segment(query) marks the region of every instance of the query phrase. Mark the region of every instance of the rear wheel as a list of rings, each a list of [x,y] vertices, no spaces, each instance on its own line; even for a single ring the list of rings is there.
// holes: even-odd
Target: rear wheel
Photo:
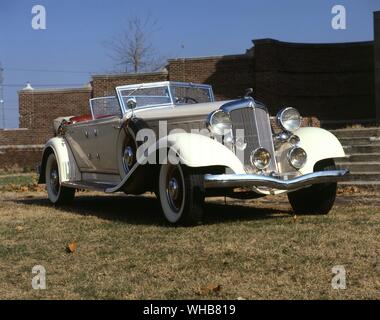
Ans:
[[[293,209],[296,214],[304,214],[325,215],[329,213],[333,206],[336,198],[337,188],[337,183],[327,183],[323,184],[317,184],[288,194],[288,198],[291,205]],[[330,159],[319,162],[314,168],[314,172],[322,171],[337,170],[333,159]]]
[[[205,196],[203,184],[203,175],[195,170],[181,165],[166,164],[160,166],[158,189],[158,193],[164,216],[168,222],[174,225],[186,225],[186,226],[199,224],[202,222],[204,207],[204,202]]]
[[[54,153],[51,153],[48,158],[46,164],[45,169],[46,187],[48,195],[49,200],[54,204],[59,205],[68,204],[73,200],[75,193],[75,189],[61,186],[60,181],[58,165],[56,158]]]

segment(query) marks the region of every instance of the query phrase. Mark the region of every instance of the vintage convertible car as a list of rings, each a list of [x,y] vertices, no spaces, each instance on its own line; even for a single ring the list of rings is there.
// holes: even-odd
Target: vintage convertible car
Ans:
[[[265,105],[253,99],[248,92],[244,98],[232,101],[215,101],[211,86],[199,84],[171,82],[129,85],[117,87],[115,96],[90,99],[91,114],[77,117],[63,117],[55,120],[54,125],[56,136],[47,142],[40,167],[39,183],[46,183],[48,196],[51,202],[57,205],[63,204],[73,199],[76,189],[91,189],[109,193],[122,192],[135,195],[153,191],[160,201],[163,213],[168,222],[174,225],[191,225],[199,223],[202,219],[205,196],[225,196],[244,199],[287,193],[291,206],[297,214],[328,214],[336,198],[337,182],[348,174],[348,170],[337,170],[333,159],[345,157],[344,150],[335,136],[326,130],[312,127],[301,127],[301,117],[298,111],[292,107],[283,108],[277,116],[277,125],[273,128]]]

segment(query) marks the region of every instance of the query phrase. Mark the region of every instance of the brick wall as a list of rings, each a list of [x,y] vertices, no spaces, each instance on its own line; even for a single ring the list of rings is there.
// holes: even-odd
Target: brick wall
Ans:
[[[373,42],[367,42],[336,44],[301,44],[287,43],[269,39],[254,41],[255,47],[255,88],[257,98],[267,103],[270,110],[274,113],[278,111],[283,104],[297,107],[304,116],[317,116],[322,122],[348,120],[363,120],[375,118],[374,97],[374,73]]]
[[[44,128],[40,129],[29,129],[26,128],[22,129],[14,129],[0,130],[0,147],[16,145],[36,145],[43,144],[52,136],[52,132]]]
[[[244,95],[246,88],[255,87],[254,78],[254,61],[252,56],[243,54],[245,55],[224,56],[186,59],[174,59],[168,61],[169,80],[174,81],[201,83],[209,84],[213,86],[216,99],[221,100],[233,99]]]
[[[20,129],[4,130],[0,130],[0,169],[9,168],[21,168],[26,167],[35,168],[41,160],[41,154],[43,147],[47,140],[53,136],[53,120],[58,117],[64,115],[80,115],[84,113],[88,113],[88,101],[92,96],[92,87],[86,87],[84,88],[63,89],[49,90],[20,90],[19,95]]]
[[[20,170],[24,168],[36,169],[37,165],[39,165],[41,161],[42,153],[43,148],[32,146],[14,146],[6,148],[0,148],[0,170],[8,169],[13,170]]]
[[[10,168],[14,169],[19,168],[26,168],[24,167],[34,168],[38,165],[41,159],[42,151],[44,143],[50,138],[52,134],[43,129],[15,129],[11,130],[0,130],[0,170]]]
[[[167,81],[168,77],[168,73],[166,70],[153,73],[129,74],[111,75],[93,75],[92,78],[93,93],[93,97],[111,96],[116,94],[115,91],[115,87],[123,85],[133,84],[140,83],[147,83],[154,82]]]
[[[89,112],[89,100],[92,95],[92,89],[89,85],[88,87],[66,89],[44,90],[21,90],[19,93],[20,128],[25,128],[41,130],[52,133],[53,127],[53,120],[60,116],[81,115]]]

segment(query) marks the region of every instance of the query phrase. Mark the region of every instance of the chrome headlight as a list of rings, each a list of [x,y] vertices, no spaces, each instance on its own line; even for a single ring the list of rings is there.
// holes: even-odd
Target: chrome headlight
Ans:
[[[257,148],[259,149],[254,150],[251,155],[250,158],[251,164],[253,165],[260,170],[266,169],[269,165],[271,160],[271,155],[266,149],[262,148]]]
[[[301,148],[297,147],[293,147],[295,148],[290,149],[288,153],[288,160],[291,165],[297,170],[302,168],[306,164],[307,158],[307,154],[305,150]]]
[[[218,135],[223,135],[231,131],[232,129],[232,123],[230,118],[228,114],[227,114],[221,110],[218,110],[214,112],[209,116],[208,122],[210,129],[212,132]]]
[[[289,107],[280,111],[277,116],[277,120],[280,127],[284,130],[291,132],[293,132],[299,129],[301,125],[301,118],[300,114],[295,108]]]

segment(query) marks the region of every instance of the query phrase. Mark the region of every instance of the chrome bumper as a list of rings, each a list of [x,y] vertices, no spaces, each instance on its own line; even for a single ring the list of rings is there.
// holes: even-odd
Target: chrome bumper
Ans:
[[[315,184],[337,182],[342,180],[349,174],[349,170],[336,170],[332,171],[324,171],[312,173],[287,180],[279,178],[267,176],[250,174],[233,174],[213,175],[207,174],[204,178],[204,184],[205,188],[223,188],[254,187],[266,187],[281,190],[293,190],[308,186]]]

